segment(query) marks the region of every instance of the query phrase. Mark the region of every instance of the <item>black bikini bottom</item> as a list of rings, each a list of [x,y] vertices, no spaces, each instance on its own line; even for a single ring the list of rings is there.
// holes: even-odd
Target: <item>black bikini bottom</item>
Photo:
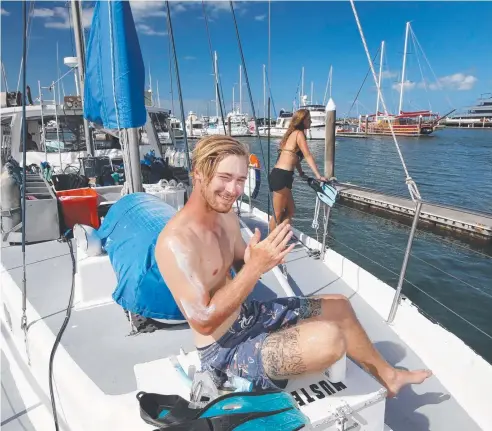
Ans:
[[[269,185],[271,191],[279,191],[286,187],[291,190],[292,188],[294,176],[294,172],[278,168],[273,168],[269,176]]]

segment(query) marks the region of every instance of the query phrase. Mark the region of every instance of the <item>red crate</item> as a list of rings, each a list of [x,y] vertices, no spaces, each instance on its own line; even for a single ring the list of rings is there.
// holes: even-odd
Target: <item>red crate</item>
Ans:
[[[64,222],[67,228],[71,229],[76,224],[83,224],[91,226],[97,229],[100,226],[100,222],[98,214],[97,202],[98,198],[97,192],[91,188],[80,188],[61,191],[56,191],[57,197],[61,204],[62,211]]]

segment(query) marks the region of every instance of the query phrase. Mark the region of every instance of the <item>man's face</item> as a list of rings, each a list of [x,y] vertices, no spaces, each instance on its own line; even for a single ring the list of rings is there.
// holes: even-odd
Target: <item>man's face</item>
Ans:
[[[226,213],[230,211],[234,203],[243,192],[246,179],[247,179],[248,167],[246,157],[231,155],[223,159],[218,165],[216,173],[208,184],[204,183],[201,177],[201,193],[210,208],[220,213]]]

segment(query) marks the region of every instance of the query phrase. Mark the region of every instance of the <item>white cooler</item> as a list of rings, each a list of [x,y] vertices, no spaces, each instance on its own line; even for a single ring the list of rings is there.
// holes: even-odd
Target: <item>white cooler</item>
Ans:
[[[164,186],[160,185],[163,183],[151,184],[143,184],[144,189],[146,193],[154,195],[158,197],[179,211],[184,206],[185,196],[186,190],[184,186],[179,186],[168,185],[167,180]]]

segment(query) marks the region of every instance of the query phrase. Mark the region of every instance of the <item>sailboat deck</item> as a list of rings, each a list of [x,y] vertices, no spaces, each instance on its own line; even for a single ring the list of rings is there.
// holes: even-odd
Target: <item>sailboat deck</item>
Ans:
[[[124,313],[118,305],[111,301],[84,309],[75,304],[70,321],[61,343],[70,356],[102,392],[109,395],[121,395],[135,393],[146,388],[138,388],[134,370],[135,366],[167,357],[179,353],[180,347],[189,352],[193,347],[190,329],[184,325],[147,334],[130,335],[130,326]],[[298,244],[288,257],[287,264],[289,275],[288,281],[296,294],[303,295],[341,293],[349,298],[361,322],[378,349],[389,362],[397,366],[412,369],[425,367],[417,355],[407,346],[366,302],[339,277],[320,261],[308,256],[305,246]],[[26,248],[27,262],[27,291],[29,301],[55,335],[58,331],[64,319],[70,291],[72,266],[67,244],[53,242],[31,245]],[[461,429],[474,430],[479,428],[435,376],[421,385],[405,388],[397,398],[387,400],[385,422],[394,430]],[[22,257],[20,247],[4,247],[2,251],[2,264],[21,290],[22,282]],[[274,273],[270,272],[263,276],[252,296],[264,299],[285,295]],[[266,223],[254,217],[244,217],[243,221],[251,228],[257,227],[266,233]],[[243,234],[246,239],[250,232],[243,228]],[[31,326],[40,324],[29,320]],[[15,391],[14,387],[5,391]]]

